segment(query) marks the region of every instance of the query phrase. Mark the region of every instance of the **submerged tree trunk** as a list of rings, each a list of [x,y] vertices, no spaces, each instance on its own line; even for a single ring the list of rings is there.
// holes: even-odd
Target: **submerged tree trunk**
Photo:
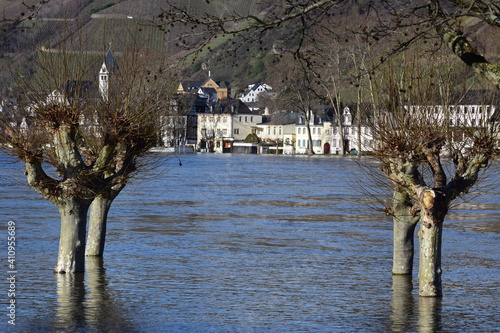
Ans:
[[[57,273],[71,273],[84,271],[85,253],[85,242],[86,222],[89,205],[85,202],[75,199],[67,199],[58,205],[61,218],[60,240],[57,266],[53,269]]]
[[[441,266],[442,228],[442,222],[433,224],[430,223],[424,218],[421,223],[421,227],[419,232],[420,248],[419,286],[419,296],[442,296],[441,275],[442,271]]]
[[[413,205],[410,201],[409,195],[405,192],[396,190],[393,197],[393,209],[394,213],[393,220],[393,266],[392,273],[395,275],[411,275],[413,269],[414,247],[414,236],[415,228],[420,218],[420,214],[416,212],[413,212]]]
[[[111,205],[114,200],[125,186],[122,182],[121,184],[117,184],[107,191],[101,193],[94,198],[90,207],[89,224],[85,254],[88,256],[103,256],[104,250],[107,225],[107,218]]]
[[[98,195],[93,201],[90,207],[89,226],[85,254],[88,256],[102,256],[104,251],[108,212],[111,206],[113,199],[106,195]]]
[[[441,263],[442,233],[443,221],[448,209],[448,204],[447,197],[443,194],[430,188],[426,188],[419,192],[419,198],[422,209],[422,213],[419,234],[420,247],[419,284],[419,296],[442,296],[441,276],[442,272]]]

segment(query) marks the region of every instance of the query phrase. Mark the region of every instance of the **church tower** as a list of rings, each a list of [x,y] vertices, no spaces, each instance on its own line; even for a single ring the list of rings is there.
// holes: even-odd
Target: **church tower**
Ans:
[[[99,90],[100,94],[104,101],[108,101],[109,87],[109,72],[108,70],[105,62],[103,62],[99,74]]]
[[[105,58],[101,66],[101,69],[99,73],[99,91],[103,100],[107,101],[109,97],[110,81],[113,75],[117,75],[119,73],[119,69],[118,64],[111,49],[111,45],[110,45],[105,55]]]

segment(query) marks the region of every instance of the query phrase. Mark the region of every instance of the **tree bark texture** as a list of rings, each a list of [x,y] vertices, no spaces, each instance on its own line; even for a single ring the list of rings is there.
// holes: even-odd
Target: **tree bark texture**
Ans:
[[[93,201],[90,207],[89,226],[85,254],[88,256],[102,256],[104,251],[107,222],[107,216],[113,200],[113,198],[105,194],[103,194],[96,197]]]
[[[58,206],[60,212],[61,220],[60,239],[57,265],[54,269],[56,273],[71,273],[84,271],[85,253],[85,239],[87,212],[89,207],[87,203],[74,199],[68,199],[61,202]]]
[[[411,275],[413,269],[414,247],[414,236],[415,228],[420,218],[420,214],[415,214],[412,210],[413,206],[409,199],[409,195],[405,192],[395,190],[393,198],[393,209],[394,213],[393,220],[393,266],[392,273],[395,275]]]
[[[449,22],[450,20],[446,16],[438,0],[425,0],[429,10],[429,14],[434,23],[436,30],[449,49],[462,60],[465,64],[469,66],[480,76],[488,80],[498,89],[500,89],[500,66],[488,62],[477,50],[466,37],[456,32],[456,30]],[[498,15],[499,11],[499,7],[486,1],[471,1],[470,4],[460,4],[463,8],[468,8],[473,12],[480,12],[479,17],[484,21],[493,26],[498,27],[500,20]]]
[[[442,233],[443,221],[448,209],[448,202],[445,195],[428,187],[420,191],[419,198],[422,209],[419,234],[420,247],[419,282],[419,296],[442,296],[441,276],[442,272],[441,263]]]
[[[419,230],[420,250],[419,284],[419,296],[442,296],[441,275],[442,271],[441,266],[442,228],[442,223],[433,224],[427,223],[425,217],[421,223],[421,229]]]

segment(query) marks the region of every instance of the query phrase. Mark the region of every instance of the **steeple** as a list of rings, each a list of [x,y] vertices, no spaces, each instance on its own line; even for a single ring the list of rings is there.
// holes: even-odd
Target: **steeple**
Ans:
[[[108,70],[105,62],[103,62],[99,74],[99,91],[103,100],[107,101],[108,100],[109,86],[109,72]]]
[[[111,42],[107,51],[104,58],[99,75],[99,91],[103,99],[106,101],[108,100],[109,92],[109,85],[110,75],[116,74],[119,70],[118,64],[111,49]]]
[[[119,68],[118,63],[111,49],[111,42],[105,55],[105,59],[104,61],[106,65],[109,72],[109,73],[114,74],[115,71],[119,71]]]

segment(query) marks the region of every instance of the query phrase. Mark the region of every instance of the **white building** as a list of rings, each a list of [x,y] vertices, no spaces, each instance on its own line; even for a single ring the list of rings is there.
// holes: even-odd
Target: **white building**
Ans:
[[[275,154],[278,148],[278,153],[289,154],[295,153],[294,142],[295,144],[295,126],[301,113],[295,112],[277,112],[272,115],[265,114],[267,119],[268,120],[258,124],[259,130],[258,134],[261,144],[263,153],[274,151]]]
[[[110,46],[105,55],[105,58],[101,66],[99,74],[99,92],[103,100],[107,101],[109,96],[110,82],[113,75],[117,75],[119,73],[119,69],[117,61],[112,51]]]
[[[309,148],[312,144],[312,151],[316,154],[330,154],[330,140],[331,122],[322,120],[322,118],[311,115],[308,126],[303,116],[299,118],[299,121],[296,125],[296,132],[295,153],[300,154],[305,154],[309,153]],[[308,127],[310,132],[310,138],[309,136]]]
[[[265,92],[269,92],[273,89],[268,85],[264,83],[256,83],[258,84],[254,84],[248,85],[248,87],[245,91],[240,99],[241,100],[246,103],[254,103],[259,101],[259,95]]]
[[[234,99],[227,99],[223,100],[219,100],[218,103],[211,108],[210,112],[198,114],[198,120],[197,127],[198,131],[197,138],[197,148],[201,151],[206,152],[210,151],[217,152],[234,152],[238,150],[237,145],[242,147],[245,140],[253,135],[257,138],[257,133],[260,128],[256,125],[262,122],[262,115],[250,110],[242,101]]]
[[[361,149],[361,152],[368,152],[373,150],[374,140],[370,126],[363,125],[363,123],[359,124],[355,118],[355,114],[353,111],[354,106],[347,106],[343,108],[341,117],[342,119],[342,130],[341,126],[337,125],[337,121],[335,121],[330,130],[330,148],[332,154],[342,154],[342,139],[344,144],[345,153],[352,153],[357,154]],[[341,134],[341,129],[342,131],[342,137]]]
[[[495,105],[466,104],[468,105],[452,105],[445,107],[440,105],[424,106],[410,106],[405,107],[415,118],[430,122],[437,122],[437,124],[442,125],[447,121],[449,126],[454,127],[479,127],[486,126],[495,113],[496,109]]]
[[[436,126],[442,126],[446,125],[452,133],[451,137],[452,143],[456,143],[462,148],[469,148],[473,146],[473,142],[466,136],[465,129],[483,128],[488,128],[494,124],[495,114],[497,111],[496,106],[492,104],[465,104],[461,105],[450,105],[446,107],[441,105],[411,106],[405,107],[415,121],[416,126],[421,121],[424,125],[429,124],[436,124]]]

